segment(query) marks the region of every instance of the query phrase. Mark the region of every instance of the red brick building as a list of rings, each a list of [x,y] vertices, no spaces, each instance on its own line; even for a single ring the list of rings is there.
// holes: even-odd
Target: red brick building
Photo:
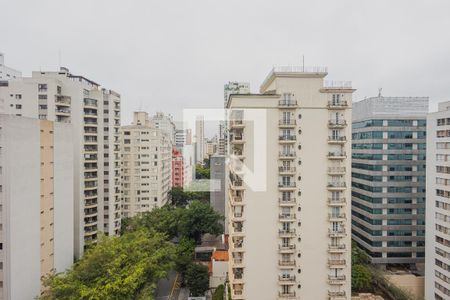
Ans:
[[[183,156],[181,152],[174,148],[172,151],[172,181],[173,187],[183,187],[184,181],[184,169]]]

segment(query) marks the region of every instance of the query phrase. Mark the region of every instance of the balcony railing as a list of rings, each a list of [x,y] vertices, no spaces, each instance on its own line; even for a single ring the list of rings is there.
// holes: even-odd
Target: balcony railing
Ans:
[[[329,235],[333,237],[334,236],[342,236],[346,234],[346,233],[345,229],[342,228],[340,229],[335,230],[329,229]]]
[[[294,204],[296,203],[296,199],[293,197],[291,198],[286,199],[280,198],[279,199],[279,203],[282,204]]]
[[[296,233],[295,229],[290,229],[286,230],[284,229],[280,229],[279,231],[279,235],[282,236],[294,236]]]
[[[285,152],[280,151],[279,153],[279,157],[290,157],[294,158],[296,155],[297,154],[293,151]]]
[[[331,205],[335,204],[337,205],[341,204],[345,204],[346,202],[345,198],[343,197],[339,198],[328,198],[328,203]]]
[[[291,214],[279,214],[279,219],[284,220],[295,219],[296,217],[297,216],[293,213],[289,213]]]
[[[294,135],[281,135],[280,137],[279,135],[279,140],[282,141],[294,141],[296,140],[296,136]]]
[[[285,276],[279,275],[279,281],[286,282],[295,282],[296,278],[295,275],[289,276]]]
[[[329,219],[344,219],[346,218],[346,214],[345,213],[341,213],[337,214],[330,213],[329,215]]]
[[[332,126],[341,127],[346,126],[347,124],[346,120],[329,120],[328,124],[330,125],[328,126]]]
[[[278,187],[281,188],[294,188],[296,187],[296,183],[294,182],[280,182],[282,183],[278,183]]]
[[[345,297],[346,295],[345,291],[328,291],[328,295],[331,297]]]
[[[329,152],[328,155],[329,158],[344,158],[346,157],[346,153],[344,152]]]
[[[329,250],[344,250],[346,249],[346,245],[345,244],[341,244],[335,245],[329,244],[328,246]]]
[[[279,245],[279,250],[284,251],[290,250],[294,250],[296,249],[296,245],[294,244],[292,245]]]
[[[328,139],[328,141],[332,143],[335,142],[344,142],[346,141],[346,137],[344,136],[329,136]]]
[[[346,168],[344,167],[329,167],[328,169],[328,173],[344,173],[346,172]]]
[[[294,292],[279,292],[279,297],[281,297],[283,299],[292,299],[296,298],[296,293]]]
[[[297,101],[295,100],[289,100],[285,99],[287,100],[279,100],[278,105],[280,107],[296,107],[297,105]]]
[[[328,103],[328,107],[331,108],[344,108],[348,106],[348,105],[347,101],[346,101],[340,100],[342,101],[329,101]]]
[[[346,264],[346,260],[340,260],[330,259],[329,261],[328,259],[328,264],[331,265],[337,265],[341,266]]]
[[[284,126],[292,126],[296,125],[296,120],[294,119],[288,119],[290,120],[285,119],[287,120],[279,120],[279,125]]]
[[[329,182],[328,185],[329,188],[344,188],[346,187],[346,183],[344,182]]]
[[[296,168],[294,167],[279,167],[279,172],[284,173],[294,173],[296,172]]]
[[[344,281],[346,280],[346,276],[344,275],[336,275],[338,276],[332,275],[328,275],[328,279],[331,281]]]
[[[294,260],[279,260],[279,266],[294,266],[296,265],[296,261]]]

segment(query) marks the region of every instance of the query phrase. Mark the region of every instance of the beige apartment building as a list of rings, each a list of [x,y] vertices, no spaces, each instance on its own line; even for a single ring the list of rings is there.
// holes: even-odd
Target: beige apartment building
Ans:
[[[262,84],[259,94],[231,95],[226,106],[231,110],[229,124],[231,158],[242,162],[246,169],[239,163],[234,162],[228,166],[227,187],[228,194],[230,259],[228,275],[232,299],[262,300],[283,299],[351,299],[350,189],[351,109],[353,89],[350,82],[324,82],[327,72],[326,68],[276,67],[269,74]],[[254,189],[250,179],[258,164],[266,164],[266,178],[259,174],[266,186],[264,190]],[[255,154],[264,150],[256,146],[260,138],[266,139],[265,159],[254,160]],[[252,110],[265,114],[265,127],[257,120],[251,120]]]
[[[73,243],[74,228],[73,217],[73,164],[72,129],[70,124],[66,124],[11,115],[0,114],[0,280],[0,299],[10,300],[23,299],[34,299],[43,290],[42,279],[47,275],[64,271],[72,265],[74,252]]]
[[[427,118],[427,129],[426,174],[427,178],[426,183],[426,219],[425,284],[425,300],[439,300],[450,299],[450,101],[439,103],[437,112],[430,113]]]
[[[171,137],[164,132],[161,128],[156,128],[150,121],[147,112],[135,112],[132,125],[122,126],[121,130],[122,168],[121,172],[122,180],[122,217],[132,217],[140,213],[148,211],[166,204],[168,200],[168,195],[172,185],[172,150]]]
[[[15,80],[11,80],[0,86],[0,96],[3,100],[3,113],[34,118],[62,123],[71,124],[73,140],[73,147],[74,221],[74,252],[76,257],[81,257],[85,249],[87,243],[96,241],[99,232],[113,235],[118,233],[120,229],[120,143],[119,139],[120,117],[120,95],[112,91],[101,88],[99,84],[82,76],[71,74],[68,69],[62,68],[57,72],[33,72],[31,77],[23,77]]]

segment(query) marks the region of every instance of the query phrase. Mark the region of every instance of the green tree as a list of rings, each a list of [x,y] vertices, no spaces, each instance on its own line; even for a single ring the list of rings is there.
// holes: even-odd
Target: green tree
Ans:
[[[45,300],[56,299],[67,300],[84,299],[101,300],[140,299],[144,290],[147,295],[153,294],[157,281],[167,276],[168,271],[172,268],[175,254],[175,249],[173,245],[167,242],[167,237],[163,234],[140,229],[140,230],[117,237],[101,237],[97,245],[86,252],[84,256],[67,271],[50,277],[45,281],[46,289],[40,299]]]
[[[369,268],[366,266],[359,264],[357,265],[353,265],[352,268],[351,280],[352,288],[354,291],[361,292],[369,291],[371,289],[372,279],[372,274]]]
[[[191,263],[187,269],[185,278],[187,287],[189,290],[192,296],[196,297],[200,296],[204,296],[205,292],[209,289],[209,276],[207,267],[199,264]]]
[[[188,203],[193,199],[191,199],[189,194],[183,191],[183,189],[179,187],[173,187],[170,193],[171,204],[174,206],[179,207],[184,207],[188,205]]]
[[[210,169],[202,166],[200,165],[196,165],[196,179],[210,179]]]
[[[192,262],[194,260],[195,248],[195,243],[192,239],[182,238],[178,244],[176,248],[176,249],[175,269],[183,276],[185,276],[188,267]]]
[[[222,217],[218,214],[207,204],[197,201],[193,201],[184,212],[181,216],[180,224],[180,228],[179,228],[181,236],[194,240],[198,244],[200,244],[202,235],[208,233],[218,235],[223,233],[223,227],[221,223]]]
[[[219,285],[214,292],[213,297],[212,295],[212,300],[223,300],[224,298],[224,294],[225,290],[224,289],[224,285]]]

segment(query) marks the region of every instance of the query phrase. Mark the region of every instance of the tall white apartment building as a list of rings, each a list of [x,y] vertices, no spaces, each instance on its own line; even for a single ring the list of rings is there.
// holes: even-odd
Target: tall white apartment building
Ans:
[[[203,163],[205,155],[205,147],[204,124],[204,120],[203,116],[199,116],[196,118],[195,127],[195,147],[196,163]]]
[[[33,72],[31,77],[22,78],[17,80],[10,80],[6,86],[0,86],[0,96],[4,102],[3,112],[9,114],[72,124],[74,169],[74,253],[76,257],[81,257],[88,242],[96,242],[98,232],[103,231],[108,234],[115,234],[120,230],[119,181],[119,160],[120,96],[115,92],[103,89],[96,83],[82,76],[73,75],[66,68],[62,68],[57,72]]]
[[[64,271],[73,264],[73,240],[74,236],[73,225],[73,164],[72,127],[68,124],[10,115],[0,114],[0,280],[0,299],[8,300],[25,299],[35,299],[43,291],[42,279],[48,275]]]
[[[250,94],[250,83],[246,82],[230,81],[228,83],[224,85],[224,107],[227,107],[227,103],[230,95],[233,94]]]
[[[173,117],[169,114],[170,115],[165,115],[165,114],[161,112],[157,112],[155,115],[150,118],[150,121],[154,128],[161,129],[163,133],[164,133],[169,137],[170,141],[173,146],[175,145],[176,129],[175,122],[174,124]]]
[[[231,110],[229,123],[230,133],[230,154],[240,160],[252,171],[259,164],[266,164],[266,190],[254,191],[245,179],[251,176],[243,169],[229,164],[227,180],[230,244],[229,280],[232,299],[351,299],[350,187],[351,177],[350,171],[351,121],[352,87],[349,82],[323,83],[327,73],[326,68],[276,67],[269,74],[261,86],[259,94],[231,95],[226,106]],[[257,110],[266,114],[266,128],[257,131],[255,120],[246,119],[251,114],[248,110]],[[266,139],[266,160],[254,160],[255,153],[263,149],[255,149],[256,141],[264,135]]]
[[[427,166],[426,171],[426,223],[425,280],[425,299],[430,300],[434,299],[439,300],[450,299],[450,102],[443,102],[439,104],[438,112],[428,114],[427,122],[427,149],[426,162]]]
[[[140,213],[152,210],[154,208],[161,207],[167,203],[168,199],[168,194],[172,185],[172,146],[170,138],[162,129],[154,127],[148,117],[147,112],[135,112],[132,124],[121,127],[121,145],[122,169],[121,173],[122,179],[122,213],[123,217],[132,217]]]
[[[0,53],[0,80],[11,80],[19,78],[22,76],[22,73],[19,71],[12,68],[6,66],[4,60],[5,60],[4,57],[5,57],[3,53]]]

